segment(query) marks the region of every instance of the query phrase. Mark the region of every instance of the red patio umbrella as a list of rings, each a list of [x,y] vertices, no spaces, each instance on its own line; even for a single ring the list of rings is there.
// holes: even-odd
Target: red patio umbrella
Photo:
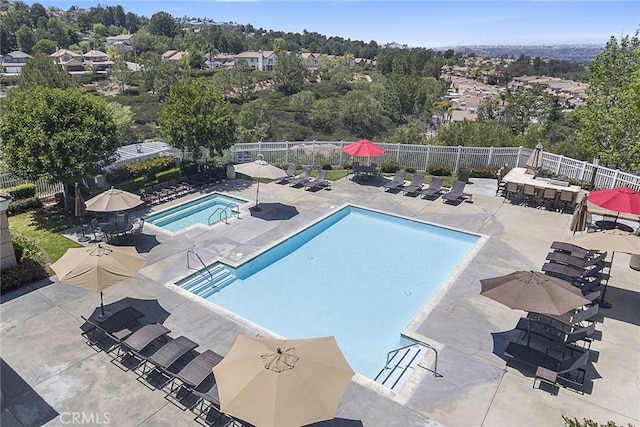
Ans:
[[[342,151],[348,154],[359,157],[374,157],[383,155],[385,151],[383,147],[378,146],[371,141],[367,139],[362,139],[354,143],[348,145],[344,147]]]
[[[636,214],[640,215],[640,193],[628,187],[620,187],[611,189],[592,191],[588,194],[587,199],[590,202],[602,208],[617,212]]]

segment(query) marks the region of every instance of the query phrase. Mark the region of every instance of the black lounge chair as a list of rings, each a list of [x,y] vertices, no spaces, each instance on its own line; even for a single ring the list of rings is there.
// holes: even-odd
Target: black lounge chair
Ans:
[[[591,341],[591,337],[595,331],[595,322],[586,327],[575,329],[569,332],[564,331],[548,324],[539,321],[526,318],[521,318],[516,326],[515,330],[520,330],[523,336],[530,338],[532,334],[553,342],[549,347],[556,350],[561,350],[566,347],[572,349],[576,349],[578,340],[584,342],[583,349],[585,346],[590,349]]]
[[[142,352],[145,350],[153,343],[162,339],[166,340],[166,335],[171,332],[169,329],[158,323],[155,323],[146,325],[139,329],[121,342],[118,357],[121,360],[128,356],[136,357],[142,363],[147,356]]]
[[[565,332],[570,332],[588,326],[588,324],[595,323],[593,317],[597,315],[599,308],[599,304],[594,304],[586,309],[564,314],[565,315],[554,315],[530,312],[527,316],[528,319],[545,323],[562,330]]]
[[[295,176],[296,170],[296,165],[294,164],[289,164],[284,176],[282,176],[276,179],[275,182],[278,183],[284,184],[288,183],[289,180]]]
[[[149,362],[154,365],[155,370],[159,372],[159,374],[167,376],[167,382],[173,378],[169,371],[170,367],[175,363],[183,356],[200,345],[183,336],[177,337],[179,338],[171,339],[165,344],[152,354],[144,359],[140,376],[147,374],[146,367]]]
[[[211,376],[207,376],[205,380],[190,391],[199,399],[190,409],[192,410],[198,406],[197,414],[197,418],[206,419],[210,421],[211,416],[210,412],[214,409],[213,420],[216,423],[219,417],[223,416],[219,409],[220,407],[219,394],[215,378],[212,371]]]
[[[536,375],[534,379],[534,387],[536,380],[541,379],[556,384],[576,386],[583,386],[586,372],[584,368],[589,361],[590,351],[585,351],[578,356],[563,360],[558,360],[547,354],[535,349],[519,344],[510,342],[504,354],[512,358],[510,362],[518,362],[537,368]],[[572,378],[571,374],[577,370],[576,379]]]
[[[405,171],[397,171],[394,176],[392,180],[384,183],[383,186],[385,189],[385,191],[392,190],[396,190],[402,188],[404,185],[404,180],[406,173]]]
[[[443,178],[439,177],[433,177],[427,188],[423,188],[417,192],[424,198],[429,198],[434,197],[438,195],[442,192]]]
[[[326,180],[326,176],[327,172],[326,170],[319,170],[315,178],[309,180],[303,184],[304,188],[308,190],[312,190],[324,187],[330,187],[330,181]]]
[[[310,180],[310,179],[312,168],[311,166],[305,166],[302,171],[301,174],[295,177],[289,179],[288,183],[291,186],[303,185]]]
[[[467,182],[461,181],[456,181],[450,190],[442,196],[443,202],[455,202],[461,200],[465,198],[464,191]]]
[[[550,262],[543,264],[542,269],[546,274],[565,280],[578,286],[582,286],[587,283],[593,283],[593,281],[601,281],[604,276],[602,270],[605,266],[604,262],[591,268],[583,269],[578,268],[567,265]]]
[[[557,252],[563,252],[571,254],[573,256],[585,259],[592,258],[593,256],[597,256],[600,252],[599,251],[587,249],[577,245],[570,243],[558,241],[554,241],[550,247]]]
[[[108,352],[112,350],[114,346],[120,344],[121,341],[131,335],[136,328],[130,327],[134,322],[139,326],[139,320],[145,315],[132,306],[128,306],[111,314],[108,318],[101,322],[81,317],[89,326],[86,330],[82,326],[83,330],[82,335],[86,338],[89,345],[101,343],[104,339],[109,339],[113,342],[113,346],[106,350]],[[96,334],[102,335],[101,339],[96,339]]]
[[[425,175],[424,174],[414,173],[411,180],[410,184],[405,186],[403,185],[400,189],[405,195],[410,194],[416,194],[422,189]]]
[[[212,375],[212,369],[223,360],[223,356],[211,350],[207,350],[200,354],[190,361],[190,362],[177,372],[173,373],[169,367],[168,371],[172,374],[174,380],[176,379],[180,381],[180,386],[190,390],[198,386],[210,375]],[[174,389],[172,385],[172,392]]]

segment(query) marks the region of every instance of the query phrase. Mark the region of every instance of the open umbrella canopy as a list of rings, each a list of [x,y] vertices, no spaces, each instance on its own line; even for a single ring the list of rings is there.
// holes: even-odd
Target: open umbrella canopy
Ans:
[[[86,203],[86,209],[90,211],[99,212],[113,212],[122,211],[134,208],[142,204],[143,202],[140,197],[134,194],[112,187],[112,188],[90,199]]]
[[[600,207],[613,211],[640,215],[640,193],[628,187],[621,187],[611,189],[592,191],[588,194],[587,199],[590,202]]]
[[[248,163],[235,165],[234,169],[237,173],[241,173],[254,178],[275,179],[281,178],[286,173],[281,169],[276,167],[264,160],[262,154],[258,154],[256,161]],[[254,209],[258,210],[260,181],[258,181],[256,193],[256,203]]]
[[[79,248],[69,248],[60,259],[50,266],[57,275],[59,281],[99,292],[128,278],[135,277],[146,261],[136,250],[135,247],[113,246],[106,244],[100,244]]]
[[[213,370],[218,386],[221,411],[252,424],[262,426],[298,426],[333,418],[343,394],[354,373],[338,347],[334,337],[325,337],[310,339],[286,340],[256,338],[240,335],[227,355]]]
[[[615,252],[622,252],[632,254],[640,254],[640,236],[618,229],[611,229],[569,237],[565,241],[575,244],[584,248],[602,251]]]
[[[538,143],[528,159],[526,163],[526,166],[532,169],[541,169],[543,165],[543,147],[541,143]]]
[[[573,309],[591,303],[588,299],[584,298],[578,288],[563,280],[534,271],[517,271],[507,275],[480,280],[482,288],[481,294],[514,309],[518,309],[533,312],[559,315],[564,314]]]
[[[362,139],[354,143],[348,145],[344,147],[342,151],[348,154],[358,157],[374,157],[384,155],[385,149],[377,145],[371,141],[367,139]]]

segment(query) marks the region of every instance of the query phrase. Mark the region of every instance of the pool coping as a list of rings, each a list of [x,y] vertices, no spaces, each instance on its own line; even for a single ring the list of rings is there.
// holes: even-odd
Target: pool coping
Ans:
[[[214,256],[206,260],[202,260],[205,266],[221,263],[235,269],[249,262],[269,250],[290,239],[299,233],[319,223],[327,218],[348,207],[352,207],[381,214],[394,216],[405,220],[478,237],[478,240],[441,284],[437,288],[399,333],[400,337],[407,338],[435,349],[439,353],[445,345],[416,332],[417,328],[427,317],[447,293],[462,273],[468,266],[489,239],[486,235],[439,224],[352,203],[344,203],[334,207],[327,213],[319,217],[313,222],[294,229],[268,246],[243,256],[241,260],[232,260],[218,256]],[[206,307],[240,325],[256,332],[258,336],[277,339],[286,339],[286,338],[248,319],[176,285],[176,283],[194,274],[188,271],[161,284],[166,287],[177,292],[181,295]],[[352,380],[390,399],[402,404],[406,403],[412,396],[423,377],[430,372],[422,363],[429,354],[425,354],[420,362],[416,366],[423,369],[416,369],[403,381],[403,385],[397,390],[393,390],[356,371]],[[217,223],[210,226],[197,224],[174,234],[179,234],[188,229],[200,226],[205,227],[214,227]]]

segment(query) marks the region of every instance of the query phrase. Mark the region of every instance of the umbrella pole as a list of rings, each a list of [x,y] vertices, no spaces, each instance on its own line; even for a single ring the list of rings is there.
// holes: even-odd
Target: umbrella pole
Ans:
[[[259,196],[260,178],[258,178],[258,183],[256,193],[256,203],[253,209],[255,210],[253,211],[257,211],[262,210],[258,207],[259,201]]]
[[[101,304],[101,317],[103,317],[105,316],[103,300],[103,293],[101,290],[100,294]]]
[[[611,262],[611,266],[609,268],[609,273],[607,276],[603,287],[601,296],[599,300],[599,306],[602,308],[611,308],[612,304],[604,300],[608,284],[608,281],[610,277],[612,266],[613,268],[613,262],[615,254],[615,251],[613,251],[612,254]]]

